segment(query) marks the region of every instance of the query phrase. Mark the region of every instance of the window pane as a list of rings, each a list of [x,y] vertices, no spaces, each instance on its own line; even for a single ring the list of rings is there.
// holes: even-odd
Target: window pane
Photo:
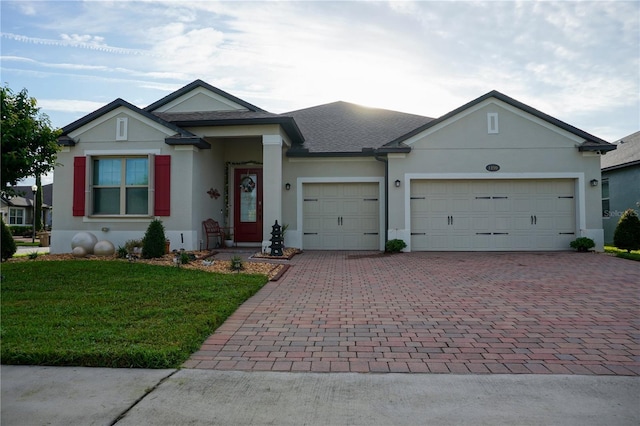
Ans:
[[[602,179],[602,198],[609,198],[609,180],[607,179]]]
[[[95,188],[93,194],[94,195],[93,199],[94,203],[93,210],[93,214],[120,214],[120,188]]]
[[[94,159],[93,178],[93,184],[102,186],[107,185],[119,185],[121,177],[121,159]]]
[[[610,206],[609,199],[605,199],[607,200],[602,200],[602,216],[605,217],[610,217]]]
[[[126,160],[126,185],[148,185],[148,158],[132,158]]]
[[[126,214],[148,214],[148,192],[147,188],[126,188]]]

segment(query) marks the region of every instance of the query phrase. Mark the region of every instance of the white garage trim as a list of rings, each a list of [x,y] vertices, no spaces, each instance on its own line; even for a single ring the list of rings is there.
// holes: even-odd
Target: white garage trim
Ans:
[[[575,183],[574,191],[576,199],[576,222],[577,228],[575,231],[577,236],[581,236],[582,232],[586,227],[585,178],[584,173],[502,173],[498,174],[476,173],[451,173],[447,174],[419,173],[406,173],[403,177],[404,195],[405,229],[398,237],[403,239],[407,244],[405,251],[411,251],[411,208],[410,204],[411,194],[411,180],[502,180],[507,179],[511,180],[520,179],[573,179]]]
[[[384,222],[385,212],[384,207],[386,203],[384,187],[384,177],[299,177],[296,182],[296,194],[297,204],[296,208],[297,224],[297,229],[293,233],[290,229],[287,233],[291,233],[291,241],[292,246],[304,249],[303,244],[303,198],[303,184],[308,183],[377,183],[379,191],[379,232],[380,238],[379,249],[384,251],[384,235],[385,237]]]

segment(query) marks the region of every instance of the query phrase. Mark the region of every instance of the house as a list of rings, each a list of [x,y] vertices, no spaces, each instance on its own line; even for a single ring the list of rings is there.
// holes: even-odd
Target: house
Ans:
[[[640,130],[616,142],[617,149],[609,154],[601,158],[602,188],[602,211],[605,242],[612,243],[615,229],[620,218],[624,211],[630,208],[635,209],[640,215],[640,167]]]
[[[31,227],[33,225],[34,199],[34,195],[30,186],[16,186],[12,188],[17,195],[13,196],[2,195],[0,203],[0,209],[4,221],[7,225]],[[43,224],[50,228],[52,224],[53,184],[48,184],[42,186],[43,200],[42,210],[43,220]]]
[[[119,98],[63,128],[59,141],[62,149],[53,177],[58,206],[55,210],[51,252],[70,252],[72,237],[79,231],[93,232],[99,240],[110,240],[116,247],[133,238],[141,238],[152,217],[161,219],[172,248],[197,249],[205,245],[201,222],[210,217],[222,224],[238,245],[269,246],[273,224],[287,224],[286,245],[309,250],[383,250],[387,239],[404,239],[408,251],[449,250],[565,250],[578,235],[594,238],[600,251],[603,247],[600,188],[590,186],[590,180],[600,180],[600,156],[617,147],[494,90],[436,119],[340,102],[275,115],[206,83],[197,80],[142,109]]]

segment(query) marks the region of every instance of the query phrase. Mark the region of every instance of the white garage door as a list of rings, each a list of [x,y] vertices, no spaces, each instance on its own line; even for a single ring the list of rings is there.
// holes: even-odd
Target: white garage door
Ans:
[[[379,195],[379,185],[375,183],[309,183],[303,185],[303,249],[336,250],[378,250],[380,246]]]
[[[565,250],[569,248],[569,242],[575,239],[575,208],[574,181],[569,179],[547,179],[543,180],[423,180],[411,181],[411,238],[412,250],[420,251],[429,250],[477,251],[492,250]]]

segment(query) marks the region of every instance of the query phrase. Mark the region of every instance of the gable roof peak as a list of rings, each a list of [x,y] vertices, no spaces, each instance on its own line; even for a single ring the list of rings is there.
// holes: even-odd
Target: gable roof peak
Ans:
[[[157,101],[147,106],[144,110],[151,112],[197,88],[202,88],[216,94],[229,100],[246,108],[250,111],[257,112],[268,112],[237,97],[214,86],[200,79],[196,79],[196,80],[171,93]]]
[[[193,136],[192,133],[180,128],[169,122],[164,120],[145,110],[141,109],[134,105],[120,98],[118,98],[106,105],[69,124],[61,129],[62,131],[58,139],[58,143],[64,145],[73,145],[74,143],[68,136],[68,134],[98,118],[120,107],[126,108],[149,119],[158,123],[184,136]]]
[[[512,98],[496,90],[491,91],[467,103],[397,139],[386,145],[391,146],[396,145],[425,130],[449,119],[472,107],[476,106],[490,98],[494,98],[551,124],[559,128],[584,139],[584,142],[578,146],[579,151],[590,151],[605,152],[617,149],[615,145],[588,133],[560,120]]]

